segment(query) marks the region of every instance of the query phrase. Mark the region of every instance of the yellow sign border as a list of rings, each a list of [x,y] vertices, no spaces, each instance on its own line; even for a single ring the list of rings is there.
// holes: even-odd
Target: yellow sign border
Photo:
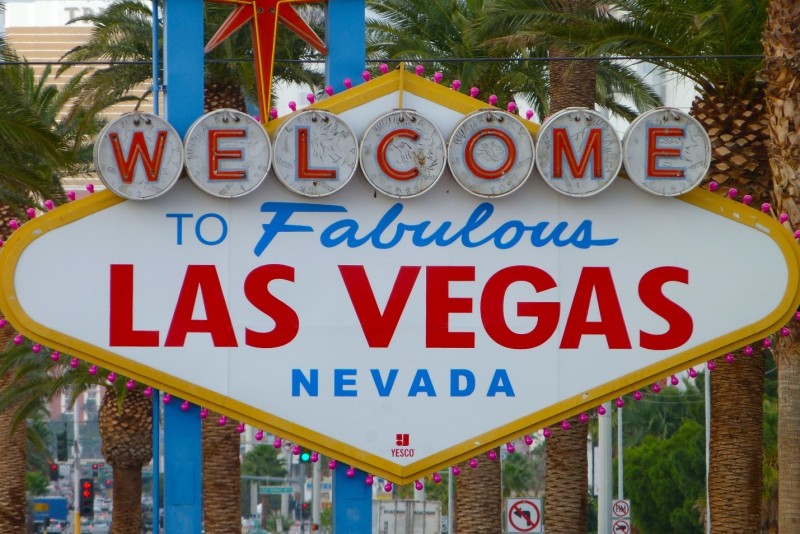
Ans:
[[[679,372],[774,333],[791,318],[800,304],[799,280],[800,266],[800,249],[791,234],[773,218],[744,205],[697,188],[678,199],[766,234],[776,243],[785,258],[789,280],[779,306],[760,321],[639,370],[464,441],[448,449],[405,466],[400,466],[287,420],[277,417],[181,379],[156,370],[41,325],[29,318],[16,299],[14,281],[18,261],[27,246],[46,233],[126,201],[106,190],[56,209],[25,224],[13,234],[0,253],[0,308],[14,327],[25,336],[53,348],[86,360],[98,362],[116,372],[299,443],[311,445],[319,452],[399,484],[405,484],[445,467],[459,463],[508,441],[510,436],[519,436],[559,422],[566,418],[626,393],[649,386],[654,380]],[[407,72],[401,69],[311,106],[338,114],[394,92],[409,92],[463,114],[487,108],[476,100]],[[539,127],[529,121],[521,121],[534,136]],[[268,123],[268,131],[273,132],[285,118]]]

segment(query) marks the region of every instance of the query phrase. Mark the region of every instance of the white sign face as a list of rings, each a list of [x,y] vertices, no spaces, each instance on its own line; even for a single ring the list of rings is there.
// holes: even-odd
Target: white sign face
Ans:
[[[187,132],[184,150],[187,173],[192,181],[202,190],[214,196],[225,198],[233,198],[250,193],[262,183],[267,176],[271,163],[271,144],[268,136],[261,124],[247,114],[231,109],[222,109],[206,114],[193,123]]]
[[[100,133],[94,148],[94,158],[98,175],[105,186],[121,197],[132,200],[147,200],[159,197],[173,187],[182,173],[184,161],[182,140],[173,127],[162,118],[148,113],[133,112],[122,116],[106,125]]]
[[[506,532],[511,533],[543,533],[543,508],[541,499],[535,498],[510,498],[506,500]]]
[[[630,500],[624,499],[618,499],[612,501],[612,518],[630,518]]]
[[[622,165],[622,146],[612,125],[601,115],[593,110],[582,108],[569,108],[556,113],[545,122],[538,134],[536,141],[536,166],[547,184],[564,194],[576,197],[584,197],[596,194],[608,187],[617,176]]]
[[[611,530],[612,534],[631,534],[632,530],[631,523],[629,519],[625,518],[626,519],[612,519],[612,528]]]
[[[699,185],[709,168],[711,161],[711,148],[709,139],[700,123],[690,116],[675,108],[662,108],[652,110],[637,117],[626,132],[623,142],[624,152],[624,165],[628,175],[634,183],[650,193],[665,196],[677,196],[685,193]]]
[[[304,445],[397,483],[406,483],[600,403],[778,330],[798,307],[798,254],[793,238],[777,221],[741,204],[698,190],[678,199],[649,195],[627,180],[616,180],[603,195],[574,199],[531,179],[513,194],[490,201],[468,193],[447,173],[426,195],[400,201],[378,193],[360,172],[334,197],[302,198],[271,177],[249,195],[231,199],[210,196],[184,178],[166,195],[147,202],[126,201],[105,190],[31,220],[15,232],[0,252],[0,306],[8,320],[24,335]],[[414,104],[427,117],[440,116],[443,99]],[[375,107],[362,124],[386,111]],[[442,129],[449,137],[459,120]]]

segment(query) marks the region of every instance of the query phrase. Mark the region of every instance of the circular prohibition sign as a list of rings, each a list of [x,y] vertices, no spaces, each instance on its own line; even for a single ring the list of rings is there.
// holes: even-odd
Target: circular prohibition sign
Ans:
[[[518,532],[532,532],[539,525],[541,518],[541,514],[539,508],[535,502],[528,500],[522,500],[513,504],[510,508],[508,514],[508,519],[510,526],[514,528]]]

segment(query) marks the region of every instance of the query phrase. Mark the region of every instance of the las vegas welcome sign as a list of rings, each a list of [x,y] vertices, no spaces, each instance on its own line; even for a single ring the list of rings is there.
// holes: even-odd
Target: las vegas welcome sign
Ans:
[[[675,189],[646,190],[632,179],[616,178],[625,156],[665,184],[685,172],[666,167],[691,150],[678,144],[696,134],[676,126],[646,126],[645,145],[627,138],[623,152],[588,111],[574,121],[587,121],[580,133],[552,124],[553,138],[535,137],[538,126],[501,113],[481,114],[483,103],[399,70],[311,106],[317,111],[294,114],[269,123],[270,142],[259,141],[256,128],[236,115],[208,117],[181,140],[150,119],[105,132],[98,142],[98,170],[111,189],[58,208],[23,225],[2,250],[2,310],[17,330],[31,338],[294,441],[401,484],[470,457],[772,333],[784,325],[798,307],[798,254],[793,237],[773,219],[744,205],[697,189],[675,196]],[[158,189],[159,180],[170,172],[177,183]]]

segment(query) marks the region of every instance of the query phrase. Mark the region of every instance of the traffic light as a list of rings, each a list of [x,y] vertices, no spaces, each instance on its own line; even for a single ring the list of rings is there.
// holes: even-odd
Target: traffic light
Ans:
[[[56,455],[58,461],[68,461],[68,456],[67,433],[65,429],[64,431],[56,433]]]
[[[79,509],[81,517],[93,518],[94,508],[94,501],[95,491],[93,478],[82,478],[80,481]]]
[[[97,463],[93,463],[95,464],[92,464],[92,468],[93,478],[97,479],[98,477],[98,471],[99,467]]]
[[[311,453],[310,451],[306,449],[302,449],[301,454],[300,452],[299,458],[301,463],[306,463],[310,462],[311,457]]]
[[[52,463],[49,467],[50,480],[53,481],[57,481],[59,478],[59,467],[56,463]]]
[[[303,519],[307,519],[309,516],[310,511],[309,508],[309,504],[305,502],[303,502],[301,506],[301,514]]]

